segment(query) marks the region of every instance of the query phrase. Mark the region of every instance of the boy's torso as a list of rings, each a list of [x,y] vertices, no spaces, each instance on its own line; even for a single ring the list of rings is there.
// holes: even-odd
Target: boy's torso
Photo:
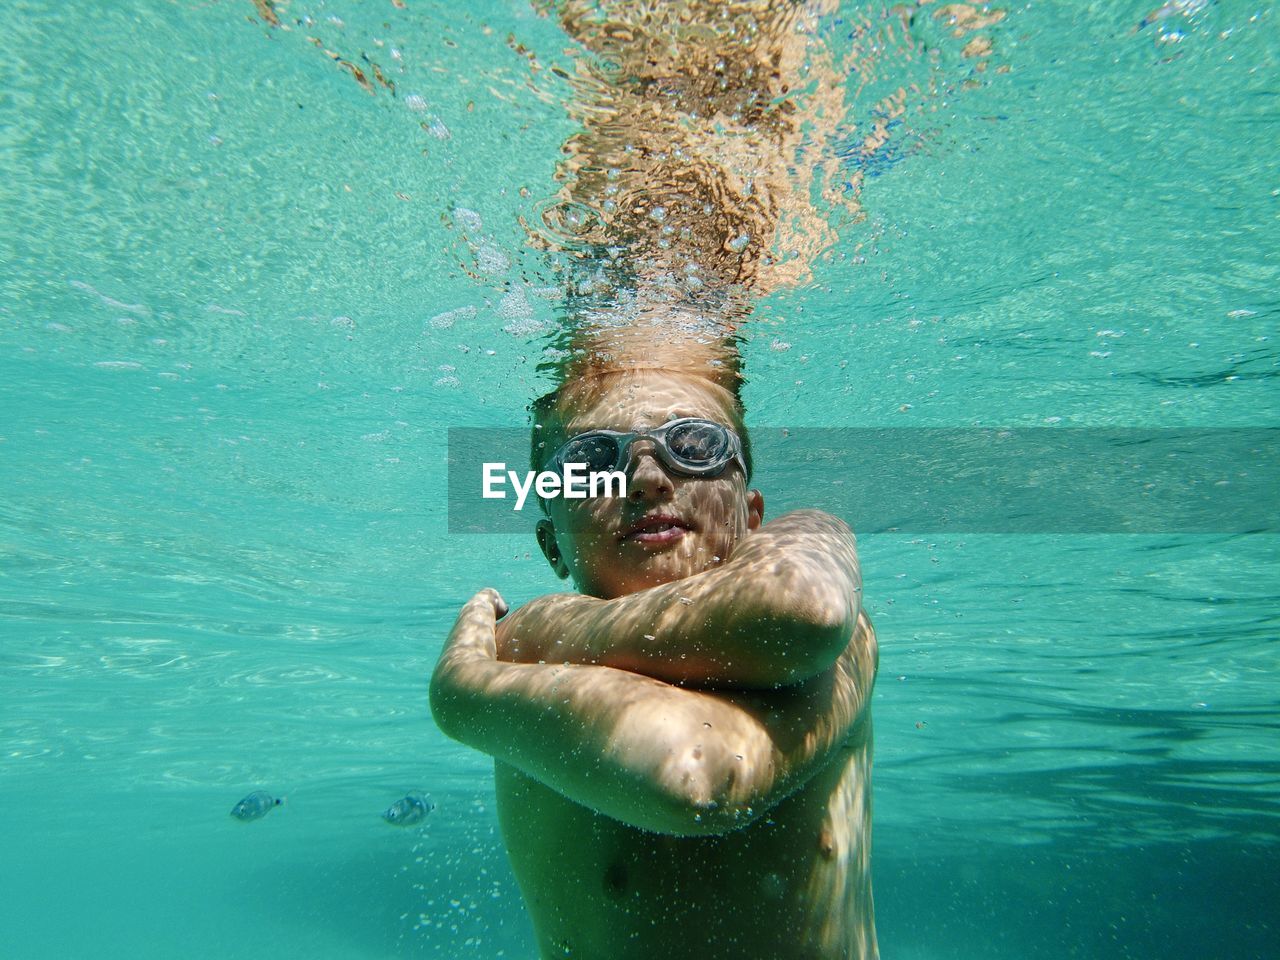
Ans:
[[[718,960],[860,960],[877,957],[870,883],[870,785],[872,738],[869,712],[839,753],[802,788],[744,829],[713,837],[674,837],[638,830],[571,801],[505,763],[495,762],[498,812],[508,853],[533,921],[543,958],[572,957],[588,960],[639,958]]]

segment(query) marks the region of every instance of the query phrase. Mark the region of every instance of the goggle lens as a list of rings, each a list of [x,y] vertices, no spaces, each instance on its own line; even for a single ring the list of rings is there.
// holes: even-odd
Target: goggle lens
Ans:
[[[617,441],[613,437],[597,435],[588,435],[569,441],[559,459],[564,463],[584,463],[590,472],[602,472],[614,470],[618,459],[619,449]]]
[[[727,432],[717,424],[706,422],[692,422],[675,425],[665,436],[667,450],[675,459],[691,466],[701,467],[724,459],[729,443]]]
[[[604,472],[624,469],[627,449],[633,441],[642,437],[653,441],[656,453],[669,468],[695,477],[717,473],[731,460],[741,455],[734,448],[734,434],[727,428],[711,420],[691,419],[674,422],[647,433],[625,433],[610,431],[591,431],[569,439],[552,459],[551,465],[584,464],[588,472]]]

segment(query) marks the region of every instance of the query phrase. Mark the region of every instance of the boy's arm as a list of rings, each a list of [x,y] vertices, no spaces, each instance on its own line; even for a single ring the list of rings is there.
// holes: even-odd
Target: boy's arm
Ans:
[[[733,688],[766,688],[797,683],[827,670],[848,641],[860,611],[861,579],[853,534],[840,519],[818,511],[796,511],[773,520],[744,538],[726,563],[697,575],[608,601],[579,595],[558,594],[542,597],[522,607],[498,627],[499,659],[522,663],[576,663],[615,667],[674,683]]]
[[[830,760],[864,716],[876,669],[876,643],[868,620],[862,616],[847,647],[826,672],[779,692],[735,695],[683,689],[645,676],[606,667],[507,663],[495,660],[495,617],[506,610],[494,591],[481,591],[464,608],[442,654],[431,683],[431,707],[443,733],[510,764],[572,800],[639,828],[676,835],[711,835],[743,827],[798,788]]]

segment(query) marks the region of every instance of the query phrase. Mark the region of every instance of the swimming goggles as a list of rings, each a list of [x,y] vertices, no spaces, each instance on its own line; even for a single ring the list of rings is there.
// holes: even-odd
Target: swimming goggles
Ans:
[[[623,471],[629,462],[628,451],[631,444],[643,438],[653,441],[655,453],[665,466],[675,473],[695,477],[717,476],[732,462],[737,462],[746,477],[748,470],[743,456],[741,440],[733,430],[713,421],[697,418],[680,418],[646,432],[624,432],[600,429],[579,434],[564,442],[548,463],[548,469],[559,471],[566,463],[585,464],[589,472]]]

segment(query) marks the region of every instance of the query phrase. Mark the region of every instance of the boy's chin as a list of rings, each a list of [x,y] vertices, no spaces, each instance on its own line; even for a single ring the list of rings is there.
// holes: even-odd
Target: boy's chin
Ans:
[[[595,590],[587,591],[606,598],[614,598],[678,581],[702,572],[706,567],[695,562],[692,558],[666,555],[650,557],[644,564],[631,567],[625,571],[613,570],[606,576],[596,578],[593,582]]]

